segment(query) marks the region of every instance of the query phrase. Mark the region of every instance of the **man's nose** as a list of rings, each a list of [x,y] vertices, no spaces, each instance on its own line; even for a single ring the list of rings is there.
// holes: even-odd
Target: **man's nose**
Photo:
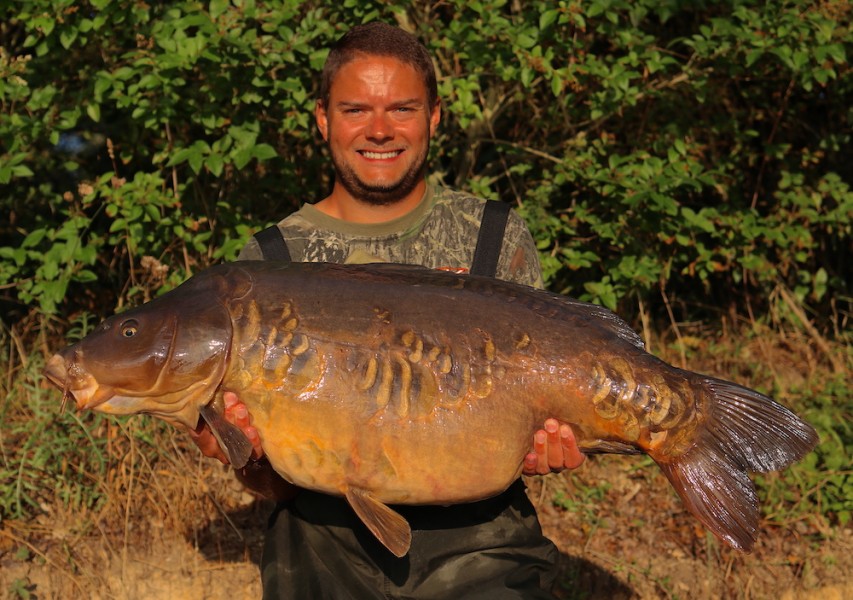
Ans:
[[[394,126],[385,110],[372,113],[370,120],[367,125],[365,134],[367,138],[373,141],[385,141],[394,138]]]

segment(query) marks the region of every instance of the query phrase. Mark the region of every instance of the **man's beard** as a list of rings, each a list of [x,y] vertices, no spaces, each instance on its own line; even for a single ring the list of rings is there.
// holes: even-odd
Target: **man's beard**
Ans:
[[[418,162],[414,163],[408,171],[395,183],[371,185],[361,180],[349,164],[339,160],[333,151],[331,157],[336,173],[337,181],[355,198],[365,203],[375,206],[385,206],[393,204],[406,197],[424,177],[428,152],[424,151]]]

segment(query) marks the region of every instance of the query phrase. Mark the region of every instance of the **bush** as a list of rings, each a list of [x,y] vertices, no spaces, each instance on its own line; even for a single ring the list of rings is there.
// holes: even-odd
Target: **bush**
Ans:
[[[89,309],[100,314],[144,299],[214,261],[231,260],[252,231],[279,218],[303,202],[322,198],[330,187],[329,166],[310,117],[318,76],[328,44],[354,23],[377,19],[395,22],[419,35],[432,50],[439,73],[445,120],[432,152],[432,179],[516,204],[535,234],[551,288],[630,313],[637,298],[654,307],[685,307],[679,318],[750,310],[759,318],[770,311],[774,289],[791,289],[829,332],[849,316],[851,211],[850,166],[843,150],[850,147],[850,4],[842,1],[694,3],[614,0],[401,2],[396,4],[349,0],[336,7],[314,0],[167,2],[24,0],[5,7],[0,28],[0,209],[10,217],[0,222],[0,290],[14,321],[35,309],[46,315]]]

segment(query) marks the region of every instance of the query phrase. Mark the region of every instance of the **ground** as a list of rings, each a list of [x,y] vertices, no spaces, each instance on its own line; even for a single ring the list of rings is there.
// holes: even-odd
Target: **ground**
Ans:
[[[713,539],[683,507],[655,466],[629,457],[602,456],[589,460],[578,472],[531,479],[527,482],[545,532],[561,550],[557,595],[564,599],[729,598],[787,600],[853,598],[853,534],[849,528],[820,533],[806,521],[782,525],[766,521],[755,551],[750,556],[737,553]],[[79,522],[93,516],[60,513],[55,507],[28,523],[9,521],[0,524],[0,593],[9,598],[176,599],[204,597],[213,600],[259,599],[260,585],[257,566],[269,504],[246,494],[221,467],[213,477],[216,487],[183,502],[185,527],[170,521],[163,513],[139,514],[129,502],[124,507],[124,522]]]

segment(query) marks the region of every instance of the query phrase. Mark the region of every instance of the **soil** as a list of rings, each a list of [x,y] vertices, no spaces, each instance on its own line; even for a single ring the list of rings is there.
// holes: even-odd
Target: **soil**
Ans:
[[[529,494],[537,506],[544,531],[561,549],[559,578],[555,592],[562,599],[728,598],[789,600],[853,598],[853,532],[849,529],[822,531],[820,524],[803,520],[787,524],[766,521],[754,552],[748,556],[729,549],[709,535],[685,509],[654,466],[632,458],[605,456],[591,459],[578,471],[528,480]],[[53,507],[29,523],[9,521],[0,524],[0,595],[11,598],[167,599],[196,598],[235,600],[260,598],[261,592],[258,570],[264,527],[271,504],[246,494],[222,468],[209,473],[207,489],[188,500],[180,498],[183,524],[171,521],[164,513],[124,506],[124,521],[93,519],[92,515],[63,514]]]

